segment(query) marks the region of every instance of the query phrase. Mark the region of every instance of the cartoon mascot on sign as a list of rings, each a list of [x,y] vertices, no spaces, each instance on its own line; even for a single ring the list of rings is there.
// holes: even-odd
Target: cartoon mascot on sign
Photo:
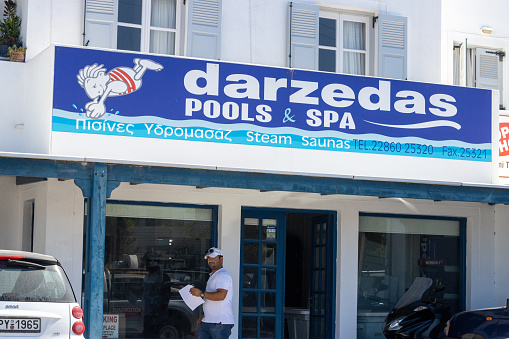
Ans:
[[[98,119],[104,115],[106,111],[104,102],[107,97],[118,96],[129,94],[139,89],[142,84],[142,78],[146,70],[161,71],[163,66],[151,60],[135,58],[133,61],[135,65],[133,68],[125,67],[118,67],[113,69],[107,73],[103,64],[99,65],[96,63],[92,65],[88,65],[81,69],[77,76],[78,82],[85,91],[89,98],[93,100],[85,105],[86,113],[88,118]]]

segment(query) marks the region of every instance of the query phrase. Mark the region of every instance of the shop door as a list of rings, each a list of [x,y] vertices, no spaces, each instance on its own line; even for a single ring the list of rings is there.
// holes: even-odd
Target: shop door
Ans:
[[[311,273],[312,277],[311,286],[310,327],[310,339],[320,339],[329,337],[326,332],[326,314],[329,314],[328,306],[332,297],[331,292],[331,288],[327,288],[327,282],[330,281],[328,266],[328,253],[327,236],[328,230],[331,224],[330,215],[321,215],[313,218],[312,234],[313,238],[312,243],[312,266]]]
[[[239,331],[240,338],[283,338],[284,310],[283,312],[284,301],[285,241],[286,213],[277,212],[243,211],[242,216],[241,273],[242,286],[240,296],[241,313]]]

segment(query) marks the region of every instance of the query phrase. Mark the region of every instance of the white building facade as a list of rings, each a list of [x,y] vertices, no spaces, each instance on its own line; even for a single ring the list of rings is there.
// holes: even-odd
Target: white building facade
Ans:
[[[203,284],[208,274],[203,255],[210,246],[220,247],[234,283],[233,306],[236,323],[231,338],[371,338],[380,336],[383,319],[416,277],[427,276],[446,288],[442,298],[456,311],[505,304],[509,274],[505,266],[508,239],[509,193],[505,187],[504,160],[499,155],[499,121],[503,121],[509,101],[505,52],[509,45],[509,25],[504,17],[505,1],[383,1],[189,0],[17,0],[27,60],[24,64],[0,60],[0,117],[0,202],[0,248],[48,253],[60,259],[85,310],[89,338],[101,336],[105,314],[120,322],[107,336],[193,338],[200,309],[191,312],[181,301],[178,290],[188,284]],[[296,324],[304,325],[295,336]]]

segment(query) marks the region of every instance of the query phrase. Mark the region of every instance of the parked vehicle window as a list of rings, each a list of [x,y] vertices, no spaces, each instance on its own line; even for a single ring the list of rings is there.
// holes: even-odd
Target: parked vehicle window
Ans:
[[[42,265],[20,261],[12,260],[10,261],[0,261],[0,301],[33,302],[59,302],[63,303],[76,302],[67,278],[61,267],[54,265]]]

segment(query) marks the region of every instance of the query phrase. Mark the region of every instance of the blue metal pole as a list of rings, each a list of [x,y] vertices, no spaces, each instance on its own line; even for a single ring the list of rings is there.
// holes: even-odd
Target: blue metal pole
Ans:
[[[107,192],[107,165],[103,163],[95,163],[93,173],[91,199],[89,199],[89,211],[86,236],[87,236],[86,259],[85,288],[86,295],[84,312],[85,313],[86,338],[102,338],[103,322],[103,304],[104,282],[104,263],[105,241],[106,206]]]

